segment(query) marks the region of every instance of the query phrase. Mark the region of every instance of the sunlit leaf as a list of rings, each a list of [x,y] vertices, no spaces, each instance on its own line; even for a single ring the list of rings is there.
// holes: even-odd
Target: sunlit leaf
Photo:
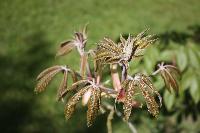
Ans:
[[[188,63],[188,58],[186,52],[182,46],[180,49],[180,50],[177,51],[177,64],[181,71],[182,71],[187,67]]]
[[[195,68],[199,68],[200,64],[200,62],[197,56],[197,55],[193,49],[189,49],[188,47],[187,51],[188,49],[188,53],[190,64]]]

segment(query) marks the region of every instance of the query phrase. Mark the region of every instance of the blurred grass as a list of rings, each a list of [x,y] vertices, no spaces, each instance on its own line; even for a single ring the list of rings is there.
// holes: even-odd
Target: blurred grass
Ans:
[[[1,75],[0,80],[0,99],[1,103],[0,108],[1,131],[5,133],[13,132],[17,133],[30,132],[67,132],[71,133],[78,132],[97,132],[101,133],[106,131],[106,124],[102,122],[101,118],[105,121],[105,115],[99,118],[92,128],[86,128],[85,115],[86,113],[85,108],[78,111],[74,117],[70,122],[66,122],[63,113],[63,105],[56,102],[55,95],[58,78],[54,81],[44,94],[34,95],[33,91],[35,83],[35,77],[40,71],[49,66],[56,63],[61,64],[65,63],[78,68],[78,58],[73,58],[76,52],[68,56],[55,61],[54,56],[58,47],[59,42],[71,37],[73,31],[89,21],[89,47],[95,47],[96,42],[106,36],[117,39],[120,33],[131,33],[135,34],[147,28],[151,28],[150,32],[157,34],[163,33],[174,30],[180,32],[187,30],[187,27],[200,24],[200,4],[199,0],[164,0],[153,0],[155,1],[143,0],[138,1],[132,0],[117,0],[113,1],[109,0],[103,0],[99,1],[89,0],[78,1],[70,0],[36,0],[32,1],[24,0],[0,0],[0,71]],[[120,128],[116,125],[115,127],[118,133],[129,130],[124,127]]]

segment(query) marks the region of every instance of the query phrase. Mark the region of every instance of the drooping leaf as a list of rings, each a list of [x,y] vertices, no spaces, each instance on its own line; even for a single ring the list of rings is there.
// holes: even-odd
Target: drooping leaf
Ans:
[[[160,95],[156,90],[149,78],[148,76],[138,73],[140,74],[137,74],[133,77],[128,77],[129,79],[124,80],[122,83],[122,87],[125,87],[126,89],[126,95],[124,102],[124,108],[125,120],[127,121],[131,113],[131,110],[134,105],[134,103],[137,104],[138,107],[142,105],[138,103],[139,102],[132,100],[133,96],[137,94],[137,87],[140,91],[140,92],[144,98],[145,101],[149,112],[154,116],[157,117],[157,116],[159,112],[159,106],[155,98],[154,94],[156,94],[158,97],[160,101],[160,107],[162,103],[162,99]]]
[[[167,76],[166,77],[166,72],[162,71],[161,70],[161,75],[164,81],[166,87],[171,94],[171,88],[169,80]]]
[[[61,43],[57,53],[56,56],[62,56],[66,54],[67,54],[72,51],[73,48],[75,48],[75,44],[71,41],[66,41],[62,43]]]
[[[65,112],[64,110],[66,119],[70,119],[75,110],[75,107],[77,103],[78,103],[80,99],[84,94],[85,92],[86,94],[87,90],[92,86],[87,86],[83,88],[78,91],[75,95],[71,97],[65,106]]]
[[[68,73],[69,72],[65,71],[63,73],[63,78],[60,84],[57,94],[57,100],[59,101],[62,97],[63,92],[66,90],[67,86],[67,81]]]
[[[150,92],[153,96],[154,94],[155,93],[159,99],[160,105],[161,108],[162,104],[162,97],[161,96],[156,89],[150,79],[151,78],[143,74],[142,75],[142,79],[141,77],[142,83],[143,84],[144,84],[146,88],[149,92],[149,94]]]
[[[51,72],[61,68],[61,66],[57,65],[55,66],[51,66],[53,67],[48,68],[43,71],[37,76],[37,80],[39,80]]]
[[[140,88],[142,92],[142,94],[144,98],[147,105],[148,110],[153,116],[157,117],[157,116],[159,112],[159,107],[154,97],[154,96],[151,95],[148,90],[145,90],[143,85],[140,85]]]
[[[169,73],[168,67],[165,72],[165,73],[168,78],[168,82],[169,82],[171,87],[176,91],[180,90],[179,89],[178,83],[177,82],[175,78],[175,76],[174,78],[170,72]]]
[[[88,106],[87,117],[87,125],[88,127],[92,125],[94,120],[95,120],[96,117],[98,113],[100,107],[100,103],[101,99],[100,100],[101,96],[101,90],[97,88],[93,88],[91,97],[90,98],[88,102]]]
[[[44,76],[44,77],[39,80],[35,88],[35,91],[36,93],[44,91],[47,86],[55,75],[62,70],[62,68],[58,68],[60,69],[57,69],[53,71],[52,71]]]
[[[162,63],[157,66],[159,66],[159,70],[158,68],[157,72],[160,72],[161,76],[162,77],[169,92],[171,92],[171,88],[172,89],[176,91],[180,90],[179,89],[179,86],[177,80],[177,79],[180,75],[180,72],[175,66],[171,65],[164,65],[164,63]]]
[[[126,95],[123,108],[124,108],[124,113],[125,119],[127,122],[131,114],[133,100],[133,96],[135,92],[136,86],[134,85],[134,81],[130,81],[128,85],[128,87],[126,91],[126,94],[124,95]]]

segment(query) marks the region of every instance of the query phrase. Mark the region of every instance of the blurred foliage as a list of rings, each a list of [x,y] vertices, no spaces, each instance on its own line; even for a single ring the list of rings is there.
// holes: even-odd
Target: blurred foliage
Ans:
[[[162,89],[164,85],[159,76],[154,79],[156,86],[164,97],[164,104],[159,115],[158,119],[151,117],[148,112],[140,109],[134,109],[131,121],[135,126],[139,133],[157,133],[164,132],[169,133],[173,132],[190,133],[195,133],[200,132],[200,76],[199,72],[200,68],[200,15],[199,0],[165,0],[167,1],[157,0],[153,1],[145,0],[137,1],[131,0],[119,1],[103,0],[99,1],[87,0],[82,1],[66,0],[36,0],[32,1],[24,0],[0,0],[0,7],[0,81],[0,131],[3,133],[46,133],[67,133],[80,133],[91,132],[102,133],[106,132],[106,114],[99,116],[94,124],[91,128],[87,128],[85,121],[85,113],[86,108],[79,108],[73,118],[69,121],[64,120],[63,105],[56,102],[56,86],[58,85],[59,77],[54,79],[58,81],[53,82],[44,94],[38,95],[34,94],[35,79],[37,74],[53,64],[68,64],[78,69],[78,58],[73,58],[76,53],[71,54],[67,57],[59,58],[58,61],[54,61],[55,54],[58,47],[58,43],[70,37],[71,33],[79,26],[89,22],[89,47],[94,47],[94,43],[101,39],[106,35],[117,39],[120,33],[126,33],[133,32],[136,34],[148,27],[152,33],[156,33],[160,39],[155,46],[151,46],[146,52],[144,60],[136,60],[132,62],[130,73],[134,74],[139,71],[150,73],[156,68],[155,63],[163,60],[177,64],[182,73],[180,81],[180,92],[177,94],[170,94]],[[116,117],[113,123],[115,133],[130,132],[124,123]]]

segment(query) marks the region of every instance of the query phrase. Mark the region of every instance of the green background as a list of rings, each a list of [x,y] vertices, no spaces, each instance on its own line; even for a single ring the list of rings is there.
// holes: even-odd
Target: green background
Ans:
[[[55,64],[67,64],[71,66],[75,69],[78,69],[79,58],[75,58],[76,52],[72,52],[66,57],[55,59],[55,54],[59,46],[60,42],[72,37],[73,32],[89,21],[88,32],[88,42],[87,49],[90,47],[95,47],[97,42],[105,36],[117,40],[120,33],[125,34],[131,33],[135,35],[147,28],[150,28],[149,33],[158,35],[160,40],[146,52],[145,58],[141,61],[133,61],[130,70],[131,75],[139,71],[153,72],[156,62],[163,60],[167,61],[174,60],[183,74],[180,80],[180,90],[179,94],[170,94],[166,92],[163,86],[163,82],[158,81],[159,77],[155,79],[155,84],[161,94],[164,98],[164,104],[157,119],[153,118],[146,109],[137,109],[133,111],[133,116],[131,120],[139,133],[157,133],[164,132],[169,133],[173,132],[190,133],[195,133],[200,132],[200,112],[200,50],[200,0],[137,0],[84,0],[80,1],[70,0],[1,0],[0,3],[0,100],[0,132],[5,133],[77,133],[87,133],[91,132],[102,133],[106,132],[106,118],[107,114],[100,115],[92,127],[87,128],[86,123],[86,108],[79,107],[72,119],[69,122],[64,119],[63,103],[56,102],[56,90],[60,80],[59,76],[55,78],[51,85],[47,89],[45,93],[35,95],[33,91],[36,83],[35,79],[38,73],[44,69]],[[130,132],[127,126],[119,118],[115,117],[113,124],[113,133],[119,133]]]

